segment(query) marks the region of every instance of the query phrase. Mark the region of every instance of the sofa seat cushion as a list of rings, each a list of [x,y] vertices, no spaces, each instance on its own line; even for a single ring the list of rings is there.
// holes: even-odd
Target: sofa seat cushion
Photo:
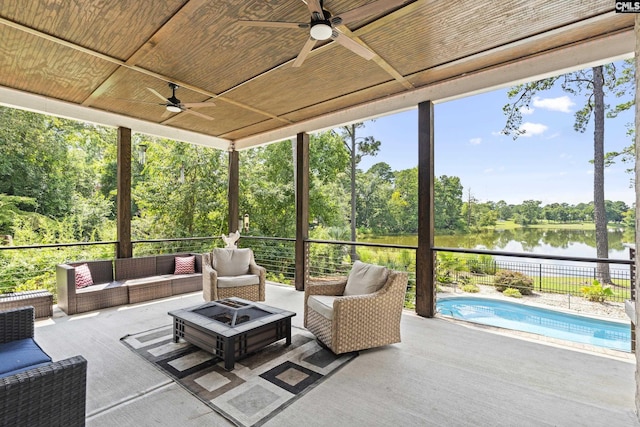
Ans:
[[[124,286],[132,287],[139,286],[149,285],[159,283],[157,284],[169,283],[173,275],[164,275],[162,276],[152,276],[133,279],[124,280],[123,283]]]
[[[3,361],[0,364],[0,377],[4,377],[28,370],[32,368],[45,365],[51,363],[51,359],[38,345],[32,338],[26,338],[24,339],[11,341],[6,343],[0,344],[0,359]]]
[[[90,292],[101,291],[107,289],[117,288],[122,286],[124,282],[115,281],[107,283],[96,284],[79,289],[76,290],[76,294],[88,293]]]
[[[337,296],[319,295],[312,295],[308,297],[307,303],[308,307],[312,309],[324,317],[329,320],[333,320],[333,304]]]
[[[220,288],[226,288],[244,286],[259,285],[259,276],[255,275],[247,274],[242,275],[232,276],[218,277],[217,282],[217,286]]]
[[[174,295],[191,292],[202,291],[203,287],[203,281],[201,273],[193,273],[195,274],[179,275],[173,275],[171,281],[172,295]]]

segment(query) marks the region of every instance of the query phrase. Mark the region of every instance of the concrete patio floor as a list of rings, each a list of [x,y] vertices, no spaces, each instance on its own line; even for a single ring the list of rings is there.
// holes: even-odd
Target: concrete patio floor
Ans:
[[[493,426],[639,426],[634,410],[634,359],[628,355],[601,354],[495,332],[440,318],[424,319],[407,310],[402,320],[402,343],[362,352],[357,358],[267,422],[266,426]],[[229,422],[124,346],[119,340],[125,335],[171,324],[167,311],[202,303],[202,292],[71,316],[56,310],[53,318],[36,321],[36,340],[56,360],[79,354],[88,359],[87,396],[87,426],[231,426]],[[265,303],[299,313],[293,320],[294,325],[302,327],[303,294],[290,287],[268,284]]]

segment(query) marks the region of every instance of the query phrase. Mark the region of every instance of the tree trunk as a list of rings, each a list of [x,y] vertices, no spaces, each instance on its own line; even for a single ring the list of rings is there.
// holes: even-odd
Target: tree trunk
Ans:
[[[596,246],[598,258],[608,258],[608,237],[604,190],[604,125],[605,113],[603,83],[604,83],[602,66],[593,67],[593,71],[594,115],[594,217],[596,232]],[[609,264],[601,263],[597,265],[597,277],[601,284],[612,284],[609,268]]]
[[[351,139],[351,189],[351,210],[350,219],[351,241],[355,242],[357,238],[356,233],[356,170],[357,162],[356,132],[355,125],[351,125],[350,133]],[[350,256],[352,264],[357,258],[356,245],[351,245]]]

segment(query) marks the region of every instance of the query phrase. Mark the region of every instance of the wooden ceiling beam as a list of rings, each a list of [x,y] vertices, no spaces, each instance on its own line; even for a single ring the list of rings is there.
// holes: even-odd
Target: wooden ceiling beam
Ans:
[[[127,68],[140,73],[168,82],[172,82],[182,87],[201,94],[230,103],[234,105],[270,118],[275,119],[287,124],[291,124],[291,121],[270,113],[239,102],[223,98],[220,98],[218,94],[170,77],[141,67],[127,62],[68,41],[1,17],[0,18],[0,23],[43,39],[103,60],[121,67]],[[104,92],[106,85],[111,84],[109,81],[115,73],[114,71],[105,81],[101,86]]]
[[[341,31],[355,41],[368,49],[376,55],[372,59],[376,64],[407,89],[411,90],[416,88],[400,73],[390,64],[385,60],[376,52],[354,33],[350,29],[344,25],[337,26]]]

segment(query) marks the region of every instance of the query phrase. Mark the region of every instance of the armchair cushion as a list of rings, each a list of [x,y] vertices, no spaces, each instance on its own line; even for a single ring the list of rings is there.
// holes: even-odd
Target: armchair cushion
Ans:
[[[244,286],[259,285],[259,276],[255,275],[245,274],[244,275],[234,276],[226,276],[218,277],[217,284],[218,288],[229,288],[233,287]]]
[[[307,303],[309,307],[317,312],[324,317],[329,320],[333,319],[333,306],[336,296],[322,295],[311,295],[308,299]]]
[[[51,363],[52,359],[44,352],[31,337],[0,344],[0,353],[2,360],[0,364],[0,377],[4,377],[30,369]]]
[[[247,248],[237,249],[215,248],[213,251],[213,263],[212,267],[217,271],[218,277],[223,276],[237,276],[247,274],[249,271],[249,266],[252,256],[251,250]]]
[[[344,296],[370,294],[375,292],[382,288],[386,281],[388,276],[388,269],[382,266],[363,263],[359,261],[355,261],[348,277],[344,293]]]

